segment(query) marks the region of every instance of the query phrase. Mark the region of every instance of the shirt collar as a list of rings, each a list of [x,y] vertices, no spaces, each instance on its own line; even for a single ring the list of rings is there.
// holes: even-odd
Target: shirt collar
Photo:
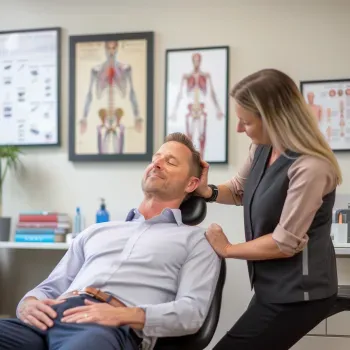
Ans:
[[[180,209],[174,209],[166,208],[157,216],[147,220],[149,222],[169,222],[177,223],[177,225],[181,225],[183,223],[182,221],[182,217]],[[143,216],[138,210],[137,208],[132,208],[134,209],[130,210],[126,218],[126,221],[134,221],[142,219],[145,220]]]

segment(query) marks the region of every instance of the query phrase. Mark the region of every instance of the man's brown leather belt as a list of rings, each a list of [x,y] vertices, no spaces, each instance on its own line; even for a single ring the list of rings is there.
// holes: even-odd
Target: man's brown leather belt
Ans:
[[[66,297],[72,296],[83,295],[85,294],[90,296],[102,302],[106,302],[115,307],[126,307],[126,305],[110,294],[102,291],[99,289],[92,287],[89,286],[80,291],[76,290],[62,296],[61,298],[63,299]],[[135,337],[135,340],[141,350],[142,337],[141,339],[138,335],[137,335],[133,329],[138,327],[138,325],[136,325],[130,324],[133,336]]]
[[[106,302],[115,307],[126,307],[126,305],[110,294],[102,291],[99,289],[90,286],[85,288],[81,291],[73,291],[72,294],[75,295],[79,295],[86,294],[102,302]]]

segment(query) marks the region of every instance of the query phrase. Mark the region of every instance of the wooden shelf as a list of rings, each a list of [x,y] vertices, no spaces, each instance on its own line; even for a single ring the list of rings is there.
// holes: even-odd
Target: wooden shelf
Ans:
[[[5,249],[3,248],[10,249],[33,249],[52,250],[67,250],[69,246],[69,243],[41,243],[11,242],[0,242],[0,249]]]

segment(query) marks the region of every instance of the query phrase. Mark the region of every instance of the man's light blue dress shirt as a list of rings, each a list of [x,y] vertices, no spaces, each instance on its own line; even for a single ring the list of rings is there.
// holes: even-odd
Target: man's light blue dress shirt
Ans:
[[[158,216],[147,220],[134,208],[128,215],[127,221],[114,221],[90,226],[74,238],[67,252],[46,280],[30,291],[24,297],[33,296],[39,299],[50,298],[55,299],[71,291],[80,290],[88,286],[93,286],[112,294],[128,306],[136,306],[144,308],[146,315],[146,321],[142,332],[144,349],[153,349],[157,337],[176,336],[194,333],[200,328],[207,314],[216,285],[220,268],[220,259],[213,250],[205,237],[205,230],[197,226],[189,226],[182,223],[181,210],[166,209]]]

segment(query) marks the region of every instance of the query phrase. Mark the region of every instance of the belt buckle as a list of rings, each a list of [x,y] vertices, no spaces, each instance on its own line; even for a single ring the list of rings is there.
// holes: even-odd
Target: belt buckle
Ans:
[[[86,292],[88,291],[83,290],[79,290],[78,293],[80,295],[87,295],[91,297],[94,297],[94,295],[90,293]]]

